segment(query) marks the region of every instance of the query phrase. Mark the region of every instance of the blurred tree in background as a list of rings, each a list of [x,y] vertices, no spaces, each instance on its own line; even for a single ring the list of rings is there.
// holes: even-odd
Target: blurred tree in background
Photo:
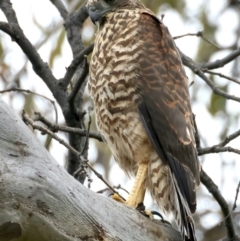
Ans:
[[[198,63],[207,63],[224,57],[240,47],[240,1],[236,0],[199,0],[195,1],[185,0],[141,0],[144,4],[158,15],[168,27],[173,36],[188,34],[190,35],[176,39],[176,44],[182,52]],[[66,35],[62,19],[51,2],[46,0],[39,3],[32,1],[24,1],[12,0],[13,7],[17,14],[20,24],[26,35],[39,52],[44,61],[48,63],[55,76],[60,77],[64,76],[65,67],[69,65],[72,58],[71,52],[66,39]],[[186,67],[189,83],[193,82],[190,88],[193,111],[196,117],[202,147],[208,147],[217,144],[228,135],[240,129],[240,103],[232,101],[214,93],[207,84],[190,70]],[[14,87],[32,91],[54,100],[53,96],[47,87],[37,75],[33,72],[31,64],[18,46],[10,41],[9,37],[4,33],[0,31],[0,89],[3,90]],[[200,156],[200,161],[203,168],[218,186],[231,208],[234,202],[237,185],[240,179],[240,160],[239,155],[232,153],[218,153]],[[199,240],[220,240],[226,236],[226,231],[224,227],[224,218],[218,204],[202,185],[198,191],[198,212],[194,215],[196,226],[196,232]],[[129,190],[132,185],[116,165],[106,144],[90,138],[88,156],[91,164],[113,185],[120,185]],[[56,115],[52,103],[46,99],[34,94],[27,94],[19,91],[3,93],[2,97],[12,108],[20,113],[24,108],[29,115],[38,110],[44,117],[56,123]],[[240,97],[240,56],[233,61],[219,70],[205,71],[208,77],[218,87],[230,95]],[[49,145],[49,137],[36,133],[59,163],[66,166],[67,158],[67,151],[59,144],[52,140]],[[82,33],[84,45],[89,46],[94,40],[95,27],[88,18],[84,23]],[[86,89],[84,93],[84,101],[83,108],[92,115],[91,131],[97,132],[94,119],[94,114],[91,110],[92,103]],[[64,2],[69,12],[74,12],[85,2],[80,0],[65,0]],[[233,211],[233,218],[236,231],[240,235],[240,206]],[[92,189],[97,191],[106,187],[89,171],[90,175],[93,180]],[[64,119],[58,105],[58,124],[64,124]],[[239,138],[231,142],[231,146],[239,149],[240,143]],[[148,196],[147,201],[147,207],[154,206]],[[38,9],[39,4],[45,5],[46,13],[43,8]],[[60,133],[61,137],[67,140],[68,135]],[[89,117],[85,115],[85,126],[87,126]],[[230,76],[230,80],[224,77],[220,75]],[[5,20],[3,15],[0,16],[1,21]],[[68,88],[72,88],[74,81],[73,77],[72,84]],[[122,195],[126,195],[123,190]]]

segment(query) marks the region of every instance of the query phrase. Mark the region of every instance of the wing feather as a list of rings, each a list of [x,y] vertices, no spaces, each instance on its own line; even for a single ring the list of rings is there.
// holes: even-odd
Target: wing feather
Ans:
[[[140,68],[141,72],[139,76],[138,88],[141,96],[138,108],[140,116],[155,149],[162,160],[169,165],[177,181],[178,186],[183,196],[186,200],[191,211],[194,212],[196,208],[196,194],[195,190],[199,183],[199,164],[195,147],[194,132],[188,88],[188,81],[178,52],[174,42],[168,30],[155,16],[148,13],[143,13],[140,20],[140,37],[143,43],[142,55],[140,59]]]

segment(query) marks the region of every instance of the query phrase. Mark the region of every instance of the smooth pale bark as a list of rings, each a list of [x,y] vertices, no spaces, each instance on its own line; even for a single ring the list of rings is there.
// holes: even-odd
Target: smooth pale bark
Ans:
[[[162,240],[172,240],[181,241],[180,233],[170,227],[161,223],[156,223],[143,216],[133,209],[95,193],[83,186],[66,172],[64,168],[60,166],[40,143],[26,125],[22,122],[21,118],[17,115],[0,98],[0,241],[20,240],[39,241],[52,241],[57,240],[61,241],[84,240],[119,240],[128,241],[137,240],[141,241]]]

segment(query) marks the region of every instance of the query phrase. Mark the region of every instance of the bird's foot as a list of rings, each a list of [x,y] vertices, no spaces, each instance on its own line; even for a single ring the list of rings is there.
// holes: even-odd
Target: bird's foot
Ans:
[[[156,219],[153,217],[156,216],[160,217],[161,221],[162,222],[167,224],[171,226],[172,226],[171,223],[170,223],[164,219],[162,215],[158,212],[156,211],[146,210],[146,209],[143,203],[141,203],[143,202],[139,203],[136,209],[143,215],[146,217],[150,218],[152,220]]]

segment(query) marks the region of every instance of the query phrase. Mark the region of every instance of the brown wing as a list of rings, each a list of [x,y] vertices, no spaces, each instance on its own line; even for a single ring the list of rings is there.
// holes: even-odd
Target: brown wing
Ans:
[[[194,138],[194,130],[192,124],[192,114],[190,105],[187,78],[179,55],[173,40],[167,28],[154,17],[144,12],[141,17],[139,25],[141,26],[140,37],[143,42],[142,55],[140,59],[140,78],[138,86],[142,98],[138,107],[142,121],[155,148],[161,159],[169,165],[177,181],[181,193],[188,203],[191,212],[194,212],[196,208],[196,194],[195,190],[197,185],[199,185],[199,166]]]

